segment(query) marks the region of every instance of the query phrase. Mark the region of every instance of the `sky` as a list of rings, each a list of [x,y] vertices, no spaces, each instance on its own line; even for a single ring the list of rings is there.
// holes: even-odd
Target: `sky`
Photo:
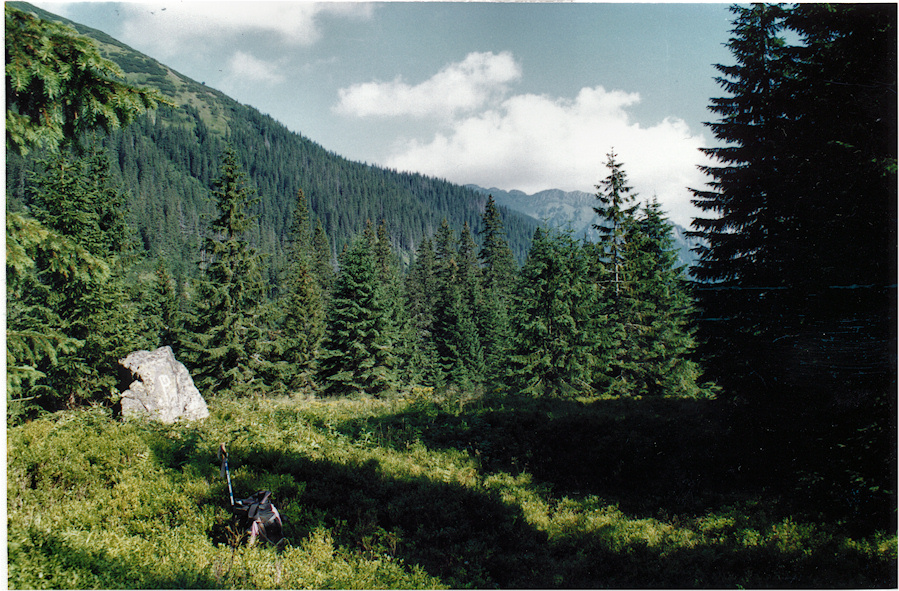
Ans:
[[[697,167],[710,162],[698,149],[716,144],[704,122],[716,120],[708,110],[711,97],[722,96],[714,63],[734,63],[727,47],[732,16],[726,4],[717,3],[493,2],[195,2],[33,2],[39,7],[103,31],[172,68],[270,116],[332,152],[353,160],[444,178],[455,183],[534,193],[548,188],[595,193],[597,184],[608,174],[607,155],[614,151],[639,199],[657,198],[672,221],[685,226],[699,213],[690,203],[690,188],[703,188],[707,179]]]

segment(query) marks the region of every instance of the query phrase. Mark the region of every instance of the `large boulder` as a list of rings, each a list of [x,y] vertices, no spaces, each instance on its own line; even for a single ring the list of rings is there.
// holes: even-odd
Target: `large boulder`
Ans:
[[[122,416],[143,416],[166,423],[171,423],[181,420],[203,419],[210,415],[204,400],[184,365],[175,359],[171,347],[164,346],[152,351],[134,351],[118,362],[129,372],[124,383],[132,380],[121,396]]]

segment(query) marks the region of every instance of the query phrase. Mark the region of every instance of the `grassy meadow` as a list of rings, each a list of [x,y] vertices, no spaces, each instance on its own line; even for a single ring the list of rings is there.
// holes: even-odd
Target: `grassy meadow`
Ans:
[[[730,411],[718,400],[649,399],[545,400],[454,396],[435,403],[430,392],[417,391],[391,399],[211,399],[211,417],[201,422],[169,426],[115,418],[103,407],[58,413],[7,429],[8,588],[395,588],[896,587],[897,533],[870,526],[865,505],[824,484],[800,470],[789,480],[762,454],[747,459]],[[244,497],[259,489],[270,489],[285,521],[286,545],[281,549],[243,544],[229,517],[227,484],[220,475],[216,452],[222,441],[228,445],[235,496]]]

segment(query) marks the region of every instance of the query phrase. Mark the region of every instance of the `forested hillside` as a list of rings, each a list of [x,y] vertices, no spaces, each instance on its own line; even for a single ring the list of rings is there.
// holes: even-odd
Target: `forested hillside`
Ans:
[[[248,235],[250,242],[269,258],[269,281],[275,285],[286,264],[284,248],[297,192],[301,188],[310,200],[312,219],[322,221],[334,258],[367,223],[387,222],[393,246],[406,262],[423,237],[434,234],[444,217],[458,231],[466,222],[477,235],[487,197],[469,189],[417,173],[405,173],[347,160],[287,128],[270,117],[178,73],[101,32],[61,18],[24,3],[11,3],[49,19],[61,21],[97,41],[101,54],[121,66],[127,82],[156,88],[173,102],[102,139],[103,146],[109,150],[112,178],[127,190],[126,206],[130,222],[149,258],[164,258],[175,273],[191,272],[200,256],[199,247],[212,211],[208,190],[219,168],[225,145],[233,147],[259,201],[250,211],[258,220]],[[510,246],[519,262],[524,261],[537,222],[503,207],[501,211]],[[33,169],[36,161],[13,156],[7,160],[7,196],[14,210],[25,200],[24,186],[28,171]]]

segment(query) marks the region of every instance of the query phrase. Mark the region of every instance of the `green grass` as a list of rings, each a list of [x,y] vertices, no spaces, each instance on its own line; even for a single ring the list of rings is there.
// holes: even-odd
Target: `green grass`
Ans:
[[[719,402],[664,399],[560,401],[457,399],[437,406],[419,395],[387,400],[214,399],[210,401],[212,416],[203,422],[171,426],[116,420],[101,408],[57,413],[7,430],[9,588],[319,588],[854,587],[896,587],[896,532],[873,529],[854,534],[850,518],[810,511],[756,476],[746,476],[733,452]],[[227,485],[220,476],[215,452],[222,441],[229,445],[235,495],[246,496],[260,488],[273,490],[289,542],[283,551],[237,544],[227,507]]]

